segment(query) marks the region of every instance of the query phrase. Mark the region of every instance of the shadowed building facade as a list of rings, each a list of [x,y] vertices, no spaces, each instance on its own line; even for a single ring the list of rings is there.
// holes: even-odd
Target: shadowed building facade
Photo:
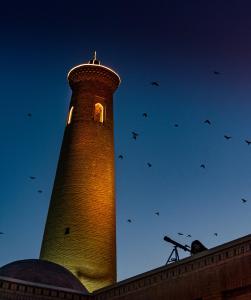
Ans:
[[[88,293],[78,280],[68,271],[62,267],[57,265],[39,260],[32,260],[20,261],[12,263],[0,268],[0,300],[58,300],[62,299],[81,300],[198,300],[251,300],[251,235],[244,237],[205,251],[193,255],[181,260],[122,281],[107,287],[103,288],[92,293]]]
[[[112,70],[100,64],[95,55],[89,63],[74,67],[68,74],[68,79],[72,92],[67,121],[50,204],[41,250],[40,258],[62,265],[73,273],[84,285],[89,291],[93,291],[116,282],[116,226],[114,180],[114,149],[113,126],[113,94],[120,82],[119,76]]]

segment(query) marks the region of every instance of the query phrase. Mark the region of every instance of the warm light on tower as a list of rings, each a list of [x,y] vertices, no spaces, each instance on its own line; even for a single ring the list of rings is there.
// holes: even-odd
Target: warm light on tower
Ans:
[[[69,113],[68,118],[67,124],[70,124],[71,123],[72,115],[74,107],[72,106],[70,109]]]
[[[40,258],[60,264],[64,266],[77,276],[90,292],[116,282],[116,231],[114,180],[114,151],[113,128],[113,94],[120,82],[119,76],[112,70],[100,64],[95,55],[89,63],[76,66],[68,72],[68,80],[72,90],[72,94],[67,121],[50,204],[41,251]]]
[[[99,122],[103,123],[104,119],[104,108],[100,103],[96,103],[95,105],[94,120]]]

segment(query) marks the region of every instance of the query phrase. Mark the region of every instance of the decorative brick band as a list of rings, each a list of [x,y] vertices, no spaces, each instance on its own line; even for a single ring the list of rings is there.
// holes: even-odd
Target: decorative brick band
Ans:
[[[76,84],[82,81],[89,80],[97,81],[101,81],[103,82],[115,91],[120,83],[120,79],[116,73],[110,69],[106,67],[101,65],[88,64],[84,64],[74,68],[69,72],[68,76],[68,80],[71,87],[72,87]]]
[[[92,299],[92,295],[84,295],[80,293],[67,291],[66,289],[61,289],[56,287],[52,288],[45,286],[33,284],[25,283],[15,282],[15,278],[10,281],[0,278],[0,299],[7,299],[14,300],[18,299],[27,300],[46,300],[44,299],[53,300],[59,299],[80,300],[87,300]]]

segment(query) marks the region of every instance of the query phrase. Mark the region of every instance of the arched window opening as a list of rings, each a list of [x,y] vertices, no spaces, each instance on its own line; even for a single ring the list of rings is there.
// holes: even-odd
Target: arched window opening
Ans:
[[[72,119],[72,115],[74,107],[72,106],[70,110],[68,115],[68,119],[67,124],[69,125],[70,124]]]
[[[102,104],[98,103],[95,104],[94,113],[94,119],[95,121],[103,123],[104,119],[104,108]]]

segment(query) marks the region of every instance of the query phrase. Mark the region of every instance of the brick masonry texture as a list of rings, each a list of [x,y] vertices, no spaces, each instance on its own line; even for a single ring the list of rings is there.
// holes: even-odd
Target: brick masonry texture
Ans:
[[[116,226],[114,182],[113,108],[113,93],[119,83],[119,79],[113,72],[98,65],[84,65],[70,72],[68,79],[73,92],[69,109],[74,106],[71,123],[66,126],[51,199],[41,250],[40,258],[60,264],[70,270],[84,285],[90,292],[116,282]],[[94,107],[97,102],[101,103],[105,110],[105,119],[103,124],[94,120]],[[69,228],[69,234],[65,234],[65,228]]]

